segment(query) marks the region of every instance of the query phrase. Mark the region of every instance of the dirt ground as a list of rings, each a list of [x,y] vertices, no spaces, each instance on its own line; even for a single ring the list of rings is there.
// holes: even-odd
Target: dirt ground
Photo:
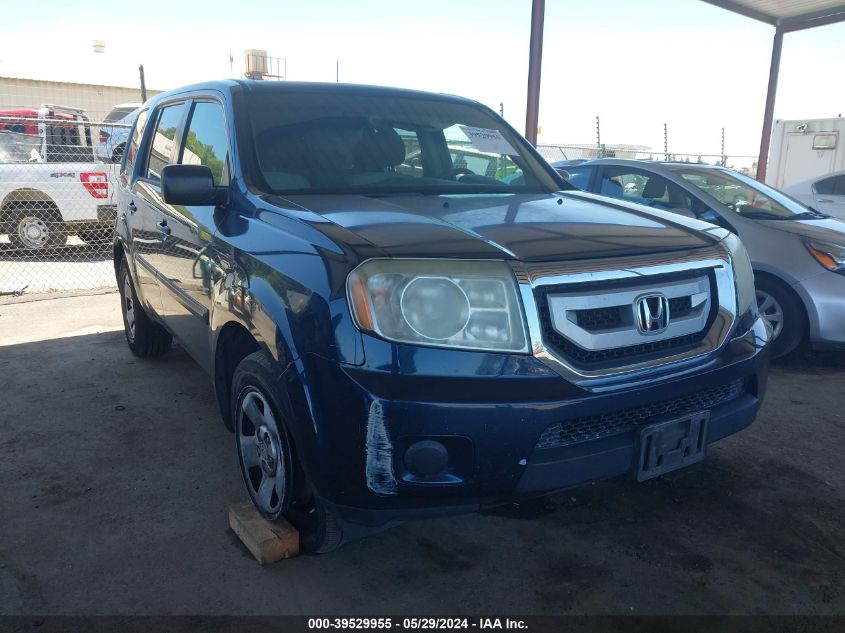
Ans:
[[[412,523],[349,545],[329,556],[304,556],[261,569],[227,527],[227,506],[245,499],[232,439],[217,416],[208,379],[180,348],[156,361],[142,361],[129,354],[121,330],[117,294],[0,305],[0,614],[479,614],[845,614],[845,355],[805,355],[773,366],[767,400],[758,421],[749,429],[712,447],[705,463],[643,484],[617,479],[560,494],[547,501],[490,513]]]

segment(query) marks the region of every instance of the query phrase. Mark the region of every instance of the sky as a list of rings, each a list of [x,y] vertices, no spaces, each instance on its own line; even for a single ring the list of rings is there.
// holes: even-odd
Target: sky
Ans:
[[[288,80],[335,81],[338,67],[341,82],[389,85],[456,94],[475,99],[497,110],[502,103],[506,120],[524,132],[531,0],[336,0],[146,1],[138,3],[39,0],[36,21],[31,7],[19,2],[4,8],[0,39],[0,76],[136,86],[139,62],[144,64],[148,88],[167,89],[203,80],[242,75],[245,49],[265,49],[269,55],[286,59]],[[600,116],[602,143],[643,145],[663,151],[663,124],[667,124],[670,153],[719,155],[721,128],[725,128],[726,154],[754,156],[758,152],[774,28],[696,0],[546,0],[539,143],[595,143],[595,117]],[[845,114],[845,86],[838,69],[845,67],[845,23],[785,35],[775,117],[787,119],[822,118]],[[105,41],[105,53],[95,53],[91,41]]]

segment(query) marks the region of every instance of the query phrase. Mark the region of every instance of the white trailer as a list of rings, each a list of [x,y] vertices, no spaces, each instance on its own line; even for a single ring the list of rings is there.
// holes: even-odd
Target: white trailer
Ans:
[[[836,171],[845,170],[845,118],[838,117],[825,119],[776,120],[773,126],[766,179],[766,183],[779,189]]]

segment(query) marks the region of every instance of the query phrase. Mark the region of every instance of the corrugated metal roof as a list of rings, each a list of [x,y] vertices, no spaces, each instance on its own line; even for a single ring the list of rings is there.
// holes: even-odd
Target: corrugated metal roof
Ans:
[[[810,28],[845,20],[845,3],[841,0],[703,0],[706,2],[779,27],[786,31]]]

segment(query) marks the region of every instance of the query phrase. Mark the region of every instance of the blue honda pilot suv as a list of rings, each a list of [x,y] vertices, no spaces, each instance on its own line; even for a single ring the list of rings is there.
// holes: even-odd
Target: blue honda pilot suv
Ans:
[[[269,520],[285,516],[300,530],[303,549],[327,552],[349,538],[411,518],[470,511],[622,474],[643,480],[703,459],[708,445],[751,424],[761,403],[767,375],[769,330],[757,315],[752,270],[741,241],[723,229],[683,217],[572,190],[519,134],[487,107],[462,98],[389,88],[276,82],[221,81],[169,91],[149,100],[140,111],[121,167],[114,257],[129,348],[140,358],[164,354],[175,337],[210,375],[223,420],[233,433],[243,479],[255,507]]]

